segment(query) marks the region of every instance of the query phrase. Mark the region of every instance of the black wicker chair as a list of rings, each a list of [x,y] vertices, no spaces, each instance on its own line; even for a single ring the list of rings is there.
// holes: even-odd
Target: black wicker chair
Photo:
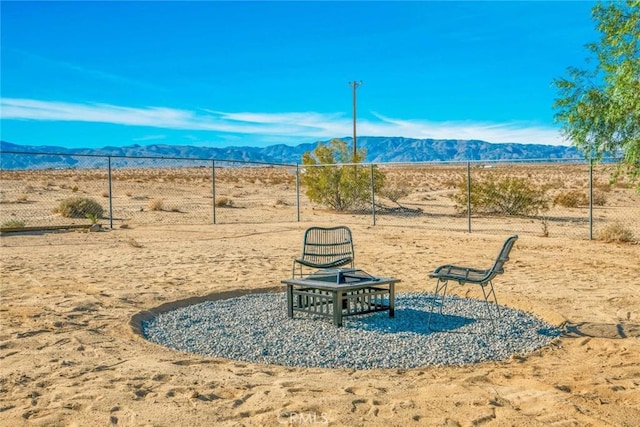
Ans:
[[[293,278],[303,275],[303,267],[307,267],[311,269],[325,269],[336,268],[348,265],[353,269],[354,263],[354,251],[351,230],[345,226],[338,226],[329,228],[319,227],[311,227],[306,230],[303,243],[302,255],[293,261],[292,274]]]
[[[506,240],[493,265],[487,269],[481,269],[452,265],[442,265],[436,268],[428,277],[437,279],[434,295],[431,301],[431,307],[428,322],[428,328],[431,329],[431,319],[437,302],[440,301],[439,309],[441,315],[443,309],[447,287],[449,281],[456,281],[460,284],[475,284],[480,285],[483,293],[489,315],[493,323],[493,318],[488,298],[492,297],[498,316],[500,316],[500,311],[492,281],[497,275],[504,273],[504,265],[509,259],[510,252],[519,236],[513,235]]]

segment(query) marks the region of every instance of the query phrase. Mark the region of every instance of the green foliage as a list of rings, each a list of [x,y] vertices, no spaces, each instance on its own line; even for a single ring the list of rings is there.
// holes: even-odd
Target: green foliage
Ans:
[[[59,206],[53,212],[58,213],[64,217],[73,218],[83,218],[88,216],[86,215],[93,215],[99,218],[103,215],[104,211],[103,207],[96,201],[94,199],[81,197],[72,197],[61,201]]]
[[[11,219],[4,222],[1,227],[4,228],[11,229],[24,228],[25,226],[25,221],[17,219]]]
[[[90,220],[91,224],[97,224],[100,217],[94,213],[87,213],[85,216]]]
[[[553,80],[559,95],[553,104],[557,111],[554,119],[561,124],[564,135],[589,158],[597,161],[608,155],[613,155],[619,160],[614,179],[626,172],[634,182],[638,182],[636,189],[640,193],[640,0],[627,1],[599,3],[592,10],[592,16],[601,35],[599,41],[587,45],[587,49],[591,52],[593,68],[586,70],[573,67],[568,68],[568,77]]]
[[[531,215],[548,209],[548,202],[545,194],[547,190],[531,188],[525,178],[511,177],[503,177],[497,180],[492,174],[483,180],[477,179],[471,181],[471,213],[495,213],[509,215]],[[467,182],[465,176],[458,186],[458,191],[452,197],[461,212],[467,212]]]
[[[339,139],[332,139],[327,145],[319,144],[313,152],[305,152],[301,161],[306,167],[301,179],[302,184],[306,187],[306,195],[312,201],[338,211],[343,211],[362,208],[371,202],[371,169],[356,165],[344,165],[344,163],[360,163],[366,156],[366,150],[362,149],[358,150],[355,155],[348,148],[347,143]],[[385,175],[375,167],[373,173],[374,186],[377,193],[384,185]]]

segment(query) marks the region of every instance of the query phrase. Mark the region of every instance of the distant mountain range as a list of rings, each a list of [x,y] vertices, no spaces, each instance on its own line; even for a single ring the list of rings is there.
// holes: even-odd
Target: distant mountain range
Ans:
[[[292,164],[301,163],[302,154],[314,150],[318,143],[308,143],[292,146],[282,144],[263,147],[254,147],[242,146],[221,148],[158,144],[150,145],[133,145],[121,147],[105,147],[97,149],[85,148],[76,148],[72,149],[54,146],[37,146],[21,145],[0,141],[0,150],[2,157],[0,165],[2,169],[17,169],[78,166],[78,158],[68,157],[74,155],[91,155],[118,156],[117,165],[122,166],[150,165],[154,160],[144,159],[125,159],[120,157],[150,157],[207,159]],[[366,162],[382,163],[391,162],[466,161],[482,161],[540,159],[580,159],[584,156],[574,147],[533,144],[506,143],[496,144],[478,140],[452,140],[418,139],[399,137],[365,137],[357,139],[358,148],[365,148],[367,152]],[[36,156],[10,155],[5,152],[51,153],[51,155]],[[352,138],[343,138],[346,142],[351,143]]]

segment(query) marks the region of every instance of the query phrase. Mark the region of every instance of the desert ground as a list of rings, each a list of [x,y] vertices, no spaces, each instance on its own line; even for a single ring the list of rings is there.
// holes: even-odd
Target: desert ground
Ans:
[[[134,224],[92,233],[82,230],[4,233],[0,236],[1,278],[0,337],[0,425],[9,426],[267,426],[290,425],[376,426],[638,426],[640,414],[640,245],[523,233],[516,244],[505,273],[494,281],[499,303],[530,312],[565,331],[562,336],[544,348],[503,361],[463,366],[445,366],[384,370],[361,370],[302,368],[255,364],[183,353],[148,342],[139,333],[139,315],[192,302],[282,286],[280,281],[290,275],[291,261],[300,252],[303,230],[312,225],[332,225],[346,218],[323,216],[324,220],[257,224],[162,225]],[[349,224],[354,234],[357,266],[373,273],[401,278],[396,292],[432,291],[434,284],[427,274],[443,262],[490,265],[506,235],[498,232],[471,233],[392,225]],[[476,299],[480,291],[469,286],[455,287],[454,293]],[[300,351],[314,351],[300,336]]]
[[[586,198],[590,170],[583,165],[511,165],[473,168],[474,178],[496,173],[526,178],[528,187],[548,191],[549,211],[540,215],[507,217],[473,215],[473,233],[467,233],[467,217],[458,213],[452,199],[467,169],[463,166],[416,166],[386,165],[387,183],[403,196],[396,201],[380,198],[375,226],[368,212],[337,214],[296,195],[295,174],[290,167],[230,168],[115,168],[110,186],[105,168],[0,171],[0,223],[2,227],[25,226],[24,231],[0,233],[0,425],[57,426],[113,425],[122,426],[267,426],[290,425],[377,426],[469,426],[640,426],[640,319],[640,197],[627,183],[608,184],[606,169],[594,173],[594,226],[596,233],[614,223],[635,236],[627,241],[589,240]],[[257,364],[188,354],[153,344],[140,335],[140,318],[182,305],[252,292],[283,291],[281,280],[290,276],[292,259],[300,254],[303,232],[308,226],[346,224],[353,230],[357,267],[376,274],[400,278],[396,292],[432,291],[435,284],[427,275],[439,264],[454,263],[489,267],[507,235],[520,234],[505,273],[494,281],[499,303],[526,311],[565,331],[547,347],[499,362],[460,366],[429,366],[413,369],[361,370],[301,368]],[[90,225],[88,218],[67,218],[56,212],[59,205],[70,197],[91,197],[106,208],[112,200],[113,216],[99,218],[103,231],[90,233],[85,229],[29,229],[50,226]],[[481,292],[469,285],[452,290],[461,297],[480,298]],[[316,352],[300,336],[300,351]]]

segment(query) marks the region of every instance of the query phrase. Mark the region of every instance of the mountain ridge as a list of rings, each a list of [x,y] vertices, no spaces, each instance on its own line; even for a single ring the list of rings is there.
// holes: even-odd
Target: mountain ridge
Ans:
[[[98,148],[68,148],[46,145],[38,146],[16,144],[0,140],[0,152],[47,153],[51,156],[11,156],[3,155],[2,169],[12,169],[46,167],[74,166],[75,161],[67,156],[82,155],[128,157],[154,157],[246,162],[295,164],[301,162],[303,153],[311,151],[320,143],[328,142],[304,143],[294,146],[279,144],[264,147],[234,146],[221,148],[186,145],[157,144],[145,145],[135,144],[121,147],[109,146]],[[545,159],[580,159],[584,156],[574,147],[535,144],[505,143],[496,144],[478,140],[436,139],[420,139],[400,137],[372,137],[364,136],[357,139],[358,148],[363,148],[367,150],[366,162],[376,163],[403,162],[458,161],[536,160]],[[350,144],[353,138],[347,137],[342,139]],[[132,163],[124,160],[119,158],[119,164]]]

